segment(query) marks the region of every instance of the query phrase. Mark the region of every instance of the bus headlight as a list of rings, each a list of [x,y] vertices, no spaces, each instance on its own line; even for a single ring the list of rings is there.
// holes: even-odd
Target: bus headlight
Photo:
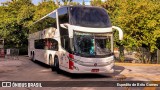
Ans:
[[[114,63],[114,60],[110,60],[112,61],[106,62],[106,65],[110,65],[110,64]]]

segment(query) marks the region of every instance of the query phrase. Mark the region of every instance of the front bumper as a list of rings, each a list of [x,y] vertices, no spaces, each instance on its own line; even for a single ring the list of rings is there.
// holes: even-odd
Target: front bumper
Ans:
[[[114,73],[114,68],[113,70],[114,64],[114,62],[111,63],[105,66],[87,66],[81,65],[77,63],[74,62],[74,64],[73,69],[68,69],[68,72],[71,73]],[[93,70],[99,70],[95,72]]]

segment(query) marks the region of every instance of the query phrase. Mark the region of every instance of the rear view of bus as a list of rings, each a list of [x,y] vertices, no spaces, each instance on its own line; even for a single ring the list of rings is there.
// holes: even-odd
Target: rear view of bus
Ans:
[[[113,32],[111,23],[109,17],[107,13],[104,9],[98,7],[94,7],[74,6],[70,6],[72,7],[67,7],[57,10],[61,13],[58,14],[62,14],[64,15],[64,12],[67,11],[66,14],[69,18],[68,22],[62,23],[61,24],[61,20],[59,17],[60,29],[60,33],[62,37],[61,40],[62,47],[64,50],[62,58],[66,56],[67,58],[66,65],[61,68],[71,73],[113,73],[114,71],[113,67],[114,65],[113,43]],[[68,65],[68,69],[64,69],[64,67]],[[121,38],[123,37],[122,33],[123,32],[119,30],[121,33]],[[63,32],[67,31],[66,32],[66,33]]]

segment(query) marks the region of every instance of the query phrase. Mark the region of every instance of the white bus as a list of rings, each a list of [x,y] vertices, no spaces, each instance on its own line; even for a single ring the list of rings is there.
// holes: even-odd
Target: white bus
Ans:
[[[117,29],[119,32],[119,38],[122,39],[123,37],[123,33],[121,29],[117,27],[111,25],[111,23],[108,15],[105,9],[97,7],[89,6],[64,6],[55,10],[34,23],[32,30],[37,32],[30,34],[28,39],[29,43],[28,48],[28,53],[29,57],[33,60],[37,60],[47,64],[51,66],[52,70],[55,70],[58,74],[62,70],[66,71],[70,73],[113,73],[114,71],[113,67],[114,65],[113,43],[113,28]]]

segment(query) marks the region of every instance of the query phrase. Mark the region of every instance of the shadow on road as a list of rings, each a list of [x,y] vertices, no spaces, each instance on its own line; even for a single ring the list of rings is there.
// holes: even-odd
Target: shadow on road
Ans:
[[[42,62],[36,60],[34,61],[33,62],[40,66],[44,67],[45,68],[50,68],[50,66]]]
[[[85,79],[85,78],[89,79],[102,78],[112,78],[117,75],[121,75],[120,74],[125,68],[121,66],[114,66],[115,72],[113,73],[107,73],[95,74],[97,73],[93,74],[84,74],[86,73],[82,74],[73,74],[63,71],[62,71],[61,75],[63,75],[69,77],[73,79]]]
[[[122,66],[115,65],[114,67],[114,71],[115,70],[113,74],[115,75],[119,75],[125,68]]]
[[[85,74],[87,73],[79,74],[73,74],[63,71],[62,71],[61,75],[67,76],[68,77],[72,79],[89,79],[102,78],[110,78],[112,77],[105,74]]]
[[[97,73],[93,74],[84,74],[86,73],[82,74],[73,74],[63,71],[62,70],[60,75],[66,76],[72,79],[83,79],[88,78],[86,79],[90,79],[94,78],[92,79],[99,78],[111,78],[115,76],[120,74],[125,68],[121,66],[116,66],[118,65],[114,66],[115,72],[113,73],[109,73],[95,74]],[[34,63],[38,64],[38,65],[43,67],[46,68],[50,68],[50,66],[44,63],[38,61],[34,61]],[[55,70],[54,72],[56,72]]]

